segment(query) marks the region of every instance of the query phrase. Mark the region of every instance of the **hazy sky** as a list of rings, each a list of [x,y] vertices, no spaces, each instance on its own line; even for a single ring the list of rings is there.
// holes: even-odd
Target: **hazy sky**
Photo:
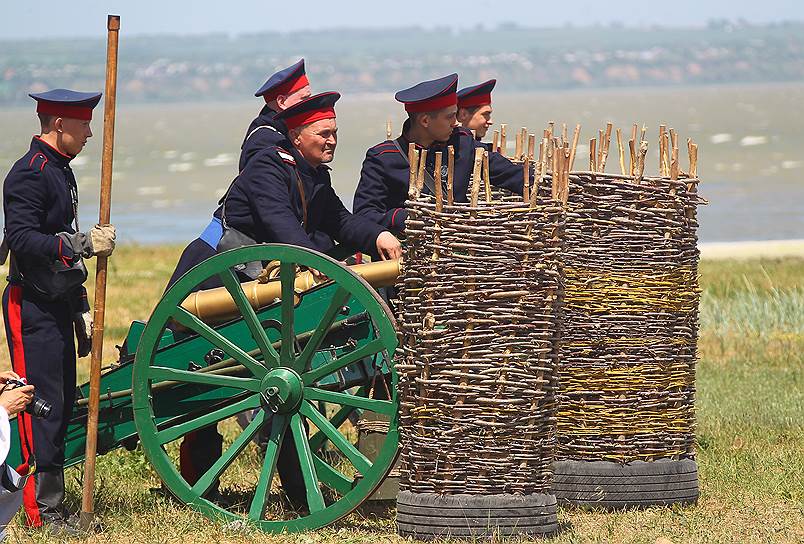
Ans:
[[[274,2],[267,0],[196,0],[192,1],[148,0],[76,0],[69,2],[54,2],[5,0],[0,21],[0,39],[101,36],[105,34],[105,15],[111,13],[121,15],[121,24],[126,34],[227,32],[234,33],[325,28],[349,26],[368,27],[406,26],[411,25],[472,27],[481,23],[491,26],[511,21],[527,26],[561,26],[569,23],[580,26],[602,23],[620,22],[626,25],[663,24],[674,26],[698,26],[713,18],[744,19],[751,22],[767,22],[804,19],[804,2],[789,0],[671,0],[663,2],[624,0],[551,2],[542,0],[465,0],[460,2],[423,0],[388,1],[360,1],[312,0]]]

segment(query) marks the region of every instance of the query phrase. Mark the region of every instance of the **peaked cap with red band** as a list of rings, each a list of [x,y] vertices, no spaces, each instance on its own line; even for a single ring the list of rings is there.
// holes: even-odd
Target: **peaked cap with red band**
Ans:
[[[296,63],[271,75],[265,83],[255,93],[256,97],[262,96],[268,104],[281,95],[289,95],[310,84],[305,71],[305,63],[303,58]]]
[[[96,106],[100,100],[102,93],[97,93],[79,92],[66,89],[56,89],[41,93],[32,93],[28,95],[37,101],[37,113],[66,118],[72,118],[82,120],[92,120],[92,111]]]
[[[325,92],[310,97],[286,109],[275,116],[276,119],[284,120],[289,130],[301,126],[320,120],[334,118],[336,117],[334,105],[341,96],[338,92]]]
[[[491,79],[483,83],[477,85],[464,88],[457,92],[458,104],[458,108],[469,108],[492,104],[491,93],[496,84],[496,79]]]
[[[422,82],[414,86],[396,93],[395,99],[405,105],[405,110],[410,113],[417,113],[435,111],[458,104],[456,92],[458,79],[458,74],[452,74],[438,79]]]

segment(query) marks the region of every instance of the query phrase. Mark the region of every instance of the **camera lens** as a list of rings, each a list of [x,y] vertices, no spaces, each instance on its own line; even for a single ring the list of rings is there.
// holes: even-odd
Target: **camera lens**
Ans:
[[[52,409],[52,405],[48,402],[38,397],[34,396],[31,402],[26,408],[26,412],[36,417],[41,418],[47,418],[50,414]]]

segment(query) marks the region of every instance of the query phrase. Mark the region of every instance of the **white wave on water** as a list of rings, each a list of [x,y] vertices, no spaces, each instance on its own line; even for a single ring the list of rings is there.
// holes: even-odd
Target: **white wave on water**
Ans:
[[[166,188],[163,186],[142,186],[137,188],[136,193],[141,196],[147,196],[160,195],[165,193]]]
[[[711,135],[709,139],[711,144],[720,144],[729,142],[733,140],[733,136],[728,133],[719,133]]]
[[[766,136],[758,136],[750,135],[743,137],[740,141],[740,145],[745,147],[746,146],[751,146],[762,145],[766,144],[768,140]]]
[[[174,159],[178,157],[178,151],[176,150],[167,150],[162,153],[163,158],[168,159]]]
[[[214,157],[205,159],[203,161],[203,166],[208,167],[224,166],[234,164],[235,158],[234,154],[230,153],[220,153]]]
[[[151,207],[154,208],[167,208],[171,206],[171,200],[169,199],[156,199],[151,202]]]
[[[190,161],[196,158],[197,158],[197,153],[193,152],[186,152],[181,154],[181,160],[184,161]]]
[[[800,168],[804,165],[804,161],[790,160],[784,160],[786,161],[782,161],[781,166],[784,169],[793,169]]]
[[[168,172],[186,172],[190,171],[194,169],[193,163],[187,162],[180,162],[176,163],[172,163],[168,165]]]

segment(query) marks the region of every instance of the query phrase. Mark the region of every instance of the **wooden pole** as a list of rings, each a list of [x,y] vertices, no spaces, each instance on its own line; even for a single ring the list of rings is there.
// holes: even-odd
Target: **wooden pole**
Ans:
[[[580,136],[581,126],[580,124],[576,124],[574,131],[570,154],[569,163],[569,170],[573,170],[576,152],[576,151]]]
[[[689,174],[690,178],[697,178],[697,145],[691,140],[693,139],[688,139],[689,168]]]
[[[500,152],[499,141],[500,135],[500,131],[496,130],[493,132],[492,147],[492,151]]]
[[[636,170],[636,143],[634,138],[629,140],[630,165],[630,175],[634,177]]]
[[[665,143],[666,125],[660,124],[659,127],[658,155],[659,167],[659,177],[665,177],[669,174],[665,169],[666,164],[666,160],[665,156],[666,152]]]
[[[108,258],[99,256],[96,259],[96,276],[90,374],[89,400],[86,436],[85,458],[80,526],[82,530],[89,531],[94,519],[94,488],[97,447],[97,438],[100,392],[100,384],[106,297],[107,265]],[[104,110],[104,122],[99,219],[99,224],[109,224],[110,220],[116,96],[118,53],[118,42],[120,23],[120,16],[109,15],[107,19],[107,50]]]
[[[589,144],[589,167],[590,171],[597,172],[597,160],[596,143],[597,143],[595,138],[591,138]]]
[[[470,206],[477,207],[480,189],[480,182],[484,151],[480,146],[475,151],[474,163],[472,180]]]
[[[530,156],[526,155],[523,161],[523,202],[528,203],[530,200],[530,178],[529,174],[530,168]]]
[[[624,157],[624,149],[622,139],[621,129],[617,127],[616,132],[616,136],[618,148],[618,155],[621,174],[624,175],[626,174]]]
[[[500,146],[499,151],[503,156],[507,156],[506,128],[508,126],[505,124],[501,124],[500,129]]]
[[[390,119],[389,118],[386,122],[386,134],[387,140],[391,140],[392,138],[392,124]]]
[[[599,170],[602,163],[602,154],[604,146],[603,140],[604,134],[603,130],[599,128],[598,133],[597,150],[596,161],[597,167]]]
[[[522,156],[523,141],[522,140],[522,132],[520,131],[516,133],[515,143],[515,147],[514,160],[520,160]]]
[[[489,155],[488,151],[484,149],[483,158],[483,174],[485,193],[485,202],[490,203],[492,199],[491,191],[490,176],[489,159]]]
[[[677,134],[674,129],[670,128],[671,156],[669,170],[670,179],[677,180],[679,175],[679,152]]]
[[[416,193],[416,187],[419,155],[415,143],[409,143],[408,155],[409,167],[409,179],[408,198],[413,201],[417,200],[418,196]]]
[[[528,148],[527,155],[531,162],[534,160],[535,146],[535,134],[530,133],[528,137]]]
[[[452,206],[454,203],[453,188],[454,170],[454,146],[448,146],[447,151],[448,151],[447,174],[447,201],[449,206]]]
[[[421,149],[419,156],[419,167],[416,180],[416,191],[417,199],[421,193],[424,186],[424,181],[426,173],[426,169],[427,149]]]
[[[600,141],[601,148],[600,153],[599,170],[604,173],[610,148],[612,126],[613,126],[611,122],[607,122],[604,138]]]
[[[437,213],[443,212],[443,194],[441,170],[442,160],[442,152],[435,152],[434,171],[434,187],[436,204],[435,209]]]
[[[638,159],[638,163],[636,175],[636,180],[638,184],[642,181],[644,175],[645,165],[645,160],[648,150],[648,142],[643,139],[640,144]]]

